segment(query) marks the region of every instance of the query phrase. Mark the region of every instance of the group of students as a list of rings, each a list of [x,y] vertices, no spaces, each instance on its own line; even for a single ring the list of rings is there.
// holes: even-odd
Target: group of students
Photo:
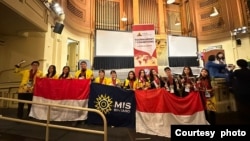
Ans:
[[[92,70],[87,68],[87,62],[83,61],[80,63],[81,69],[76,72],[73,77],[70,73],[70,67],[67,66],[63,67],[63,72],[59,75],[57,75],[56,68],[54,65],[49,66],[47,73],[45,75],[38,69],[39,65],[39,61],[33,61],[31,64],[31,69],[24,70],[20,71],[20,64],[16,65],[16,72],[22,73],[22,78],[19,90],[18,91],[18,99],[23,100],[28,100],[32,101],[33,93],[32,88],[35,82],[35,77],[54,79],[91,79],[93,83],[96,83],[115,86],[130,90],[142,90],[162,88],[166,89],[170,93],[174,94],[177,96],[183,97],[187,96],[190,92],[194,91],[198,91],[201,95],[204,106],[206,106],[206,100],[213,96],[213,89],[211,83],[211,78],[209,71],[210,68],[202,68],[199,75],[195,76],[192,71],[191,67],[185,65],[183,68],[182,74],[173,74],[169,66],[164,68],[165,76],[160,76],[155,69],[151,69],[148,76],[143,68],[139,72],[137,76],[133,70],[129,71],[127,77],[123,82],[118,78],[115,70],[110,71],[110,77],[105,77],[105,69],[100,69],[98,77],[94,77]],[[24,103],[18,102],[18,108],[17,117],[22,119],[23,115]],[[210,118],[212,117],[211,123],[215,123],[215,115],[214,111],[211,111]],[[31,108],[31,104],[28,104],[28,115]],[[245,66],[245,60],[244,62],[244,68]]]
[[[110,77],[105,77],[105,69],[100,69],[97,77],[94,77],[92,70],[87,68],[87,64],[84,60],[80,64],[81,68],[72,76],[70,73],[70,68],[67,66],[63,67],[62,73],[59,75],[57,75],[56,67],[53,65],[49,66],[48,70],[46,74],[44,74],[38,69],[39,65],[39,61],[33,61],[31,64],[31,69],[24,70],[20,71],[20,64],[16,65],[16,71],[14,72],[19,72],[22,76],[20,87],[18,91],[18,99],[23,100],[28,100],[32,101],[33,93],[32,89],[35,82],[35,78],[40,77],[40,78],[59,79],[91,79],[92,83],[96,83],[120,87],[124,89],[131,90],[143,90],[152,89],[163,88],[172,93],[178,96],[184,97],[190,92],[196,90],[203,92],[211,90],[210,77],[208,72],[206,69],[202,69],[201,74],[198,78],[194,76],[190,67],[188,66],[184,66],[182,75],[174,75],[169,67],[166,67],[164,70],[167,76],[163,77],[158,74],[156,70],[151,69],[148,76],[144,69],[140,70],[138,76],[136,76],[135,72],[131,70],[128,74],[127,78],[123,82],[118,78],[115,70],[110,71]],[[18,108],[17,117],[21,119],[23,118],[24,103],[18,102]],[[31,104],[28,104],[28,115],[31,108]]]

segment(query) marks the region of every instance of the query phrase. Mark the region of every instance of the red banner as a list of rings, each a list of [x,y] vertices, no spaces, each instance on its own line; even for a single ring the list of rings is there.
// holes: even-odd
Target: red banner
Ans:
[[[145,73],[149,73],[149,70],[153,68],[154,69],[158,72],[158,68],[156,52],[155,37],[155,31],[153,23],[148,25],[133,25],[132,29],[133,33],[133,37],[134,43],[133,41],[134,47],[134,66],[136,75],[138,75],[138,72],[142,69],[143,69],[147,72]]]

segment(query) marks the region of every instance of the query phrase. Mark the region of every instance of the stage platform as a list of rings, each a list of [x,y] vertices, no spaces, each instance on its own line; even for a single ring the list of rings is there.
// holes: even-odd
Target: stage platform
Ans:
[[[4,120],[0,120],[0,141],[45,141],[45,127],[34,125],[27,124],[16,122]],[[170,141],[170,138],[163,137],[145,134],[137,133],[135,129],[128,128],[122,127],[108,127],[108,141],[134,141],[138,140],[161,141]],[[50,141],[89,141],[103,141],[103,137],[104,136],[90,133],[86,133],[74,131],[65,130],[50,128],[50,132],[49,137]],[[230,125],[235,124],[241,124],[241,121],[238,119],[237,112],[229,112],[225,113],[216,113],[216,123],[221,125],[222,124]],[[15,117],[16,113],[16,108],[6,108],[4,109],[0,109],[0,115],[11,117]],[[77,128],[81,128],[99,130],[103,130],[103,127],[99,125],[93,125],[83,122],[76,126]],[[74,127],[72,124],[74,122],[53,122],[51,123],[70,127]],[[39,121],[35,119],[27,118],[23,120]],[[38,122],[44,122],[43,120]]]
[[[34,125],[17,122],[10,121],[4,120],[0,120],[0,141],[45,141],[45,127]],[[170,141],[170,138],[163,137],[151,135],[136,133],[135,128],[115,127],[108,127],[108,141],[132,141],[139,140],[162,141]],[[99,135],[90,133],[86,133],[74,131],[64,130],[60,129],[50,128],[49,141],[85,141],[103,141],[103,135]],[[53,124],[61,125],[70,127],[74,127],[87,129],[98,130],[102,131],[103,127],[99,125],[92,125],[85,122],[80,123],[75,126],[72,125],[73,121],[68,121],[66,122],[50,122]],[[15,118],[17,110],[14,108],[7,108],[5,109],[0,109],[0,115],[11,117]],[[35,119],[29,118],[25,118],[24,120],[36,121],[44,123],[46,121],[39,121]]]

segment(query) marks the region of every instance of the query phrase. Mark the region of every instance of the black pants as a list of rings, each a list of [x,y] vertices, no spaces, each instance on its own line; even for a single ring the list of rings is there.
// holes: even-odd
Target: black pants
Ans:
[[[216,123],[216,113],[213,111],[211,111],[205,110],[205,115],[206,119],[210,124],[211,125],[215,125]]]
[[[19,93],[18,95],[18,99],[21,100],[25,100],[32,101],[33,97],[33,94],[31,93]],[[17,117],[21,119],[23,118],[24,108],[24,104],[26,103],[18,102]],[[27,117],[29,115],[31,108],[31,104],[28,104],[28,106]]]
[[[246,100],[238,99],[236,99],[237,108],[237,112],[238,118],[240,124],[248,124],[249,126],[250,122],[250,102],[248,101],[249,99],[250,98],[246,97]]]

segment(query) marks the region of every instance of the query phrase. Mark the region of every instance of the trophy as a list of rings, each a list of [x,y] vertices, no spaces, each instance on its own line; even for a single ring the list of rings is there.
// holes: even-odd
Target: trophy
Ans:
[[[21,64],[25,63],[26,61],[25,60],[21,60],[18,64],[15,65],[15,67],[20,68]]]

